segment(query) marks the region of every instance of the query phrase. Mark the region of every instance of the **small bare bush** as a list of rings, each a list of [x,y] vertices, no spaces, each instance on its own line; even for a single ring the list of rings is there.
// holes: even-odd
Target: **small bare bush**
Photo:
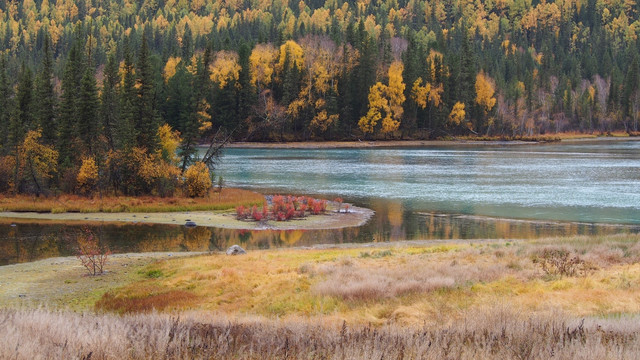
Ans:
[[[104,273],[104,266],[106,265],[110,252],[106,245],[101,245],[97,237],[88,228],[84,228],[77,237],[77,257],[81,262],[83,266],[88,272],[92,276],[98,275]]]
[[[559,276],[568,276],[585,275],[594,270],[594,266],[582,259],[577,255],[565,248],[555,247],[545,247],[534,253],[532,257],[532,261],[540,266],[543,271],[548,275]]]

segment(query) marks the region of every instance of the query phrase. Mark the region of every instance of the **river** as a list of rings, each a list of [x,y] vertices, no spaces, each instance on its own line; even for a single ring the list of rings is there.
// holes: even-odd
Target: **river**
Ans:
[[[228,185],[254,189],[265,193],[300,194],[313,195],[330,199],[341,197],[347,202],[373,209],[377,214],[364,226],[339,230],[305,231],[249,231],[206,228],[186,229],[180,226],[165,225],[92,223],[87,225],[7,220],[0,223],[0,265],[73,254],[73,237],[86,225],[116,252],[218,250],[237,243],[249,249],[352,242],[358,243],[426,239],[525,239],[555,236],[640,232],[640,140],[596,140],[543,144],[480,144],[440,146],[416,148],[314,149],[280,149],[230,148],[226,150],[217,171]]]

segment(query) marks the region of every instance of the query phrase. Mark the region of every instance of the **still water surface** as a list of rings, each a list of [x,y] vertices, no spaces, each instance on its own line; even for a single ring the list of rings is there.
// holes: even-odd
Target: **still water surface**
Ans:
[[[318,195],[330,199],[340,195],[345,201],[374,209],[376,214],[365,226],[335,230],[307,231],[248,231],[198,227],[193,229],[170,225],[92,223],[88,224],[0,220],[0,265],[73,254],[75,235],[86,225],[115,252],[180,251],[220,250],[237,243],[248,249],[312,245],[320,243],[383,242],[398,240],[441,239],[526,239],[552,236],[633,233],[640,233],[640,141],[595,141],[568,144],[465,146],[432,147],[419,149],[334,149],[312,150],[288,149],[227,149],[218,171],[228,185],[255,189],[270,193],[292,193]]]

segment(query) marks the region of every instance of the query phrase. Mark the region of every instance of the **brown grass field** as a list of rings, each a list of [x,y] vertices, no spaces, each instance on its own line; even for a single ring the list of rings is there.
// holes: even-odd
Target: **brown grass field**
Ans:
[[[0,311],[0,355],[14,359],[50,358],[133,359],[161,358],[272,359],[639,359],[640,355],[640,235],[624,235],[554,238],[526,241],[462,241],[386,244],[320,249],[289,249],[253,251],[243,256],[227,256],[219,253],[162,260],[130,269],[126,282],[96,294],[68,294],[87,306],[71,313],[58,303],[12,307]],[[48,286],[62,286],[55,277]]]
[[[0,196],[0,211],[61,213],[68,212],[93,213],[100,212],[106,213],[123,212],[166,212],[189,211],[222,210],[234,209],[238,205],[250,206],[264,203],[264,195],[252,191],[230,188],[223,188],[221,193],[212,191],[206,196],[202,198],[174,197],[160,197],[150,196],[130,197],[122,196],[86,197],[74,195],[62,195],[53,197],[38,197],[25,195],[5,196]]]
[[[282,321],[197,313],[184,313],[179,315],[143,314],[120,316],[109,314],[94,314],[38,310],[0,310],[0,323],[2,327],[0,341],[0,354],[7,359],[119,359],[413,359],[637,359],[640,352],[640,322],[638,317],[623,316],[613,319],[595,319],[579,320],[558,312],[530,314],[502,306],[464,311],[459,314],[463,320],[450,324],[409,327],[391,324],[380,327],[342,323],[330,323],[306,319],[299,319]]]

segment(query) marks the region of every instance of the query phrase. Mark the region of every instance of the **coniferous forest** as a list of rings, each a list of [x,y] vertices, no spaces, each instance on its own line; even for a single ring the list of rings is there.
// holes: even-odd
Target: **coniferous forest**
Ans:
[[[486,0],[289,1],[121,0],[12,0],[0,2],[0,191],[44,193],[51,189],[89,193],[105,189],[124,194],[172,194],[187,172],[196,180],[208,171],[197,160],[196,146],[218,135],[250,141],[393,139],[431,139],[461,136],[492,136],[513,138],[572,131],[594,133],[617,131],[637,132],[640,113],[640,3],[634,0]]]

